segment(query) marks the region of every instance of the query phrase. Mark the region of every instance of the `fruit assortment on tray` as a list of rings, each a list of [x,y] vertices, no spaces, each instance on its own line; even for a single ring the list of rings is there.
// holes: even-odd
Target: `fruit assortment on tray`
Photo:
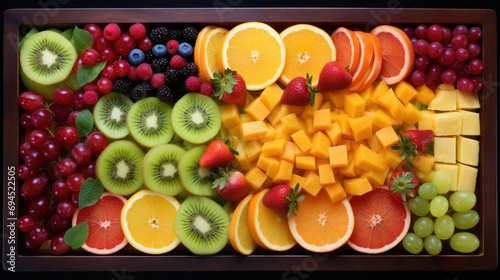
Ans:
[[[23,84],[19,93],[20,123],[23,129],[18,176],[22,183],[20,194],[27,207],[17,221],[26,250],[35,251],[48,242],[52,255],[63,255],[79,248],[94,254],[114,254],[129,245],[145,254],[165,254],[182,245],[195,255],[214,255],[231,246],[236,254],[250,255],[258,248],[271,251],[286,251],[297,246],[311,252],[331,252],[345,246],[362,253],[373,254],[387,252],[399,245],[410,254],[439,255],[445,246],[458,253],[473,253],[480,245],[474,229],[480,218],[475,209],[479,151],[479,95],[482,88],[481,27],[473,26],[416,25],[406,26],[380,25],[367,32],[339,26],[330,32],[309,24],[297,24],[278,30],[263,22],[245,22],[229,28],[220,26],[117,24],[75,26],[66,30],[33,28],[20,42],[20,74]]]

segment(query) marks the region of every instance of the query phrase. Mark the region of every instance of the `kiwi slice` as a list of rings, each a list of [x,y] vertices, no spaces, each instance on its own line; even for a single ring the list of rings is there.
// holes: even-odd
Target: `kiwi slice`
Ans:
[[[180,137],[189,142],[195,144],[205,143],[217,134],[221,126],[221,115],[217,103],[210,97],[197,93],[190,92],[186,94],[177,101],[173,107],[172,114],[172,125],[174,130]]]
[[[146,147],[152,147],[167,143],[174,137],[174,131],[172,128],[171,121],[172,109],[169,104],[162,102],[156,97],[148,97],[135,102],[128,112],[126,121],[132,136],[138,143]]]
[[[144,157],[143,168],[144,184],[150,189],[157,192],[172,196],[175,196],[179,194],[183,191],[183,187],[179,178],[178,167],[178,163],[181,158],[185,154],[186,150],[175,144],[168,143],[151,148]]]
[[[51,85],[65,80],[70,74],[78,56],[75,48],[69,40],[59,33],[51,30],[44,30],[31,35],[23,43],[20,52],[20,65],[25,75],[36,83],[43,85]]]
[[[95,105],[93,112],[96,126],[103,134],[112,139],[121,139],[129,134],[129,129],[126,122],[126,118],[129,111],[133,104],[133,101],[125,95],[113,92],[111,92],[102,96]]]
[[[105,189],[113,193],[126,196],[134,193],[140,189],[143,185],[142,165],[145,154],[139,146],[132,141],[124,140],[118,140],[113,142],[112,142],[101,152],[96,161],[96,175],[101,181]]]
[[[199,145],[188,149],[179,162],[178,167],[179,177],[182,184],[187,191],[192,194],[202,196],[212,196],[217,193],[213,187],[212,171],[208,168],[204,168],[199,165],[199,161],[207,146],[205,145]]]
[[[177,236],[183,245],[194,254],[201,255],[209,255],[218,253],[228,244],[229,226],[230,221],[228,213],[221,206],[211,199],[207,197],[195,196],[190,196],[184,200],[179,208],[174,221],[174,230]]]

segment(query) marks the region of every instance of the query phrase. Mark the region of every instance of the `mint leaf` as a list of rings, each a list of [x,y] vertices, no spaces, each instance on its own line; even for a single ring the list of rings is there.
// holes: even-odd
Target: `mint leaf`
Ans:
[[[80,190],[78,200],[79,208],[83,208],[87,206],[90,206],[96,203],[102,195],[104,191],[104,187],[99,179],[95,179],[88,177],[83,183]]]
[[[81,87],[97,78],[97,77],[105,66],[105,62],[101,62],[93,66],[91,66],[81,65],[78,70],[77,77],[77,87]]]
[[[94,121],[92,113],[87,108],[79,113],[78,114],[76,118],[75,123],[77,129],[80,136],[88,136],[93,129],[94,123]]]
[[[64,242],[73,249],[76,249],[82,246],[86,241],[88,237],[89,233],[89,228],[88,223],[89,222],[85,221],[83,222],[78,224],[70,228],[65,232],[64,237]]]
[[[70,40],[71,42],[74,46],[79,56],[86,49],[92,47],[93,43],[93,38],[91,34],[87,31],[76,26],[75,27],[73,31],[73,34]]]

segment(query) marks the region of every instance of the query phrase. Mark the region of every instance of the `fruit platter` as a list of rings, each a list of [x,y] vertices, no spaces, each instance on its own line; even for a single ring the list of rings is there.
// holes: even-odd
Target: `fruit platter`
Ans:
[[[10,271],[82,271],[115,271],[196,271],[287,271],[380,270],[490,270],[498,267],[497,72],[496,13],[486,9],[397,9],[340,8],[88,9],[59,9],[56,16],[42,15],[43,10],[11,9],[4,14],[4,118],[3,269]]]

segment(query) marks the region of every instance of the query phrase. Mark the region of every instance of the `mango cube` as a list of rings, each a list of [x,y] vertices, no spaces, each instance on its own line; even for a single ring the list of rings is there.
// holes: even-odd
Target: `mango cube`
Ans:
[[[343,186],[346,193],[348,194],[360,196],[372,190],[373,189],[368,179],[367,178],[363,178],[359,178],[345,179],[343,182]]]
[[[291,135],[293,133],[299,130],[301,130],[301,125],[297,116],[295,113],[291,113],[281,118],[281,122],[283,126],[283,131],[286,133]]]
[[[225,103],[221,105],[220,104],[219,109],[221,113],[221,119],[222,125],[226,128],[230,129],[228,128],[236,127],[241,123],[239,111],[237,105],[230,103]]]
[[[268,131],[268,129],[267,125],[264,121],[260,120],[256,120],[258,121],[253,121],[242,123],[240,125],[240,134],[243,140],[244,141],[255,140],[265,136],[265,135]]]
[[[379,98],[386,93],[389,89],[389,87],[385,81],[381,79],[375,86],[372,98],[372,102],[377,103],[375,104],[381,105]]]
[[[278,84],[274,83],[265,88],[261,93],[260,96],[262,103],[266,105],[266,106],[269,110],[273,110],[279,103],[281,99],[284,90],[278,85]]]
[[[404,104],[406,104],[415,97],[418,93],[418,91],[409,83],[405,81],[402,81],[398,82],[394,90],[396,95],[400,101]]]
[[[278,183],[284,183],[292,179],[294,164],[288,161],[284,160],[280,160],[279,163],[278,169],[276,173],[272,178],[273,178],[273,182]]]
[[[259,190],[263,185],[264,184],[268,177],[259,167],[255,166],[249,170],[245,173],[245,177],[250,186],[255,190]]]
[[[349,116],[352,118],[363,116],[365,109],[366,102],[365,101],[358,93],[352,92],[353,93],[348,93],[344,94],[344,108]]]
[[[333,146],[340,142],[342,139],[342,132],[340,127],[338,123],[337,122],[333,122],[331,128],[327,130],[325,130],[326,135],[328,136]]]
[[[406,112],[403,118],[403,121],[408,124],[413,125],[419,122],[422,117],[421,115],[421,111],[412,103],[407,103],[405,106],[405,110]]]
[[[347,195],[342,185],[338,182],[335,183],[326,185],[322,188],[326,191],[329,197],[332,204],[338,203],[347,197]]]
[[[307,134],[302,130],[299,130],[290,135],[294,143],[298,146],[300,150],[304,152],[308,151],[312,148],[312,144],[311,140]]]
[[[306,170],[304,173],[304,179],[305,177],[304,183],[302,187],[303,190],[314,196],[316,196],[319,191],[321,190],[322,186],[320,183],[319,178],[317,171],[311,170]]]
[[[319,109],[321,110],[314,111],[313,118],[313,127],[316,131],[321,130],[325,130],[330,128],[332,124],[332,121],[330,115],[330,109]]]
[[[359,141],[367,139],[371,137],[372,135],[372,124],[371,117],[367,116],[360,116],[362,117],[350,118],[349,117],[348,122],[351,129],[352,135],[355,141]]]
[[[262,150],[262,145],[260,142],[256,141],[248,141],[243,147],[246,155],[249,161],[253,163],[254,162],[256,162],[261,154]]]
[[[345,145],[339,145],[337,146],[333,146],[328,148],[329,156],[329,164],[331,168],[347,167],[348,165],[348,155],[347,146]]]
[[[262,146],[262,154],[268,156],[277,156],[283,154],[286,144],[286,139],[276,139],[271,141],[265,142]]]
[[[294,163],[295,161],[295,144],[292,142],[288,140],[285,143],[285,148],[283,152],[280,157],[280,159],[286,160],[291,162]]]
[[[380,142],[382,146],[384,148],[392,146],[400,141],[399,137],[395,130],[392,126],[387,126],[383,128],[382,128],[376,132],[375,131],[375,135]]]
[[[331,142],[329,138],[326,134],[321,131],[318,131],[313,135],[312,140],[312,146],[310,150],[310,153],[316,157],[321,158],[329,158],[328,149],[326,148],[330,147],[331,143]]]
[[[413,166],[417,169],[423,172],[427,173],[431,172],[433,168],[436,161],[435,157],[433,155],[426,153],[421,153],[423,154],[418,154],[414,156],[413,161]]]
[[[270,112],[271,110],[264,104],[260,98],[261,97],[257,97],[250,103],[246,106],[245,111],[248,115],[249,115],[255,120],[264,120]]]
[[[324,185],[331,184],[336,182],[334,174],[332,167],[331,168],[329,164],[322,164],[318,165],[318,172],[320,180],[320,184]]]
[[[315,156],[297,156],[295,159],[295,163],[296,167],[301,169],[308,170],[316,170],[316,160]]]
[[[402,160],[401,155],[400,157],[401,152],[399,151],[394,150],[390,147],[386,147],[388,148],[381,149],[378,153],[384,160],[385,164],[394,169],[395,168],[399,165]]]
[[[386,164],[384,160],[379,153],[373,151],[364,145],[359,145],[359,147],[355,150],[354,155],[354,165],[359,168],[364,170],[368,170],[372,169],[378,171],[383,171]]]

